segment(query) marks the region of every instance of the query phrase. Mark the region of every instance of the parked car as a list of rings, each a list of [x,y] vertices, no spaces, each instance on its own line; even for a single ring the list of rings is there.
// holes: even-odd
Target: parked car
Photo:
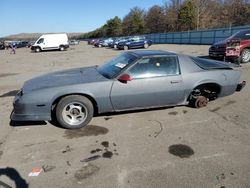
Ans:
[[[102,46],[103,48],[104,40],[105,39],[99,39],[95,41],[93,45],[93,46],[101,48]]]
[[[28,47],[29,45],[29,41],[20,41],[16,44],[16,48]]]
[[[81,41],[73,39],[69,41],[69,45],[79,45],[79,42]]]
[[[130,49],[134,48],[132,49],[139,48],[147,48],[152,45],[152,41],[147,39],[144,37],[140,36],[136,36],[122,42],[120,42],[117,44],[117,48],[120,49],[126,50]]]
[[[114,48],[117,49],[117,46],[119,42],[123,42],[129,39],[129,37],[121,37],[116,39],[111,43],[109,45],[110,48]]]
[[[102,113],[168,106],[185,105],[192,105],[197,108],[204,107],[211,100],[233,94],[236,91],[240,91],[244,86],[246,82],[239,83],[241,74],[239,70],[235,70],[232,64],[225,63],[217,61],[204,59],[163,51],[128,51],[98,67],[96,66],[83,68],[79,68],[46,74],[35,78],[25,82],[22,88],[15,97],[13,102],[14,108],[11,116],[12,121],[47,121],[52,120],[53,114],[62,127],[71,129],[80,128],[86,126],[90,121],[94,115]]]
[[[31,46],[31,50],[37,52],[39,52],[43,50],[58,50],[63,51],[69,47],[68,37],[67,34],[45,34],[38,38],[36,42]]]
[[[239,58],[239,61],[243,63],[246,63],[250,61],[250,30],[243,30],[236,33],[227,39],[214,43],[209,49],[209,56],[212,58],[220,58],[234,59]]]
[[[94,43],[99,39],[89,39],[88,42],[89,45],[94,45]]]
[[[1,50],[5,49],[4,45],[1,41],[0,43],[0,50]]]
[[[103,40],[102,47],[108,47],[110,43],[111,43],[115,40],[113,38],[110,38]]]

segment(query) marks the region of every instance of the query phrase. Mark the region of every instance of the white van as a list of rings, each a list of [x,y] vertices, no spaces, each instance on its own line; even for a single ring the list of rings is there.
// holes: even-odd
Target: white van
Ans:
[[[35,43],[31,46],[31,50],[36,51],[34,52],[39,52],[43,50],[54,50],[59,49],[57,50],[63,51],[69,47],[69,43],[67,34],[63,33],[64,34],[45,34],[39,37]]]

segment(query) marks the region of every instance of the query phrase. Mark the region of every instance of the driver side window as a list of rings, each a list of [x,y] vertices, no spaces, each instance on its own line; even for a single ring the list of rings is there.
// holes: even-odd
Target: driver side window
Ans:
[[[44,42],[44,38],[40,38],[38,42],[36,43],[39,44]]]
[[[163,57],[158,57],[148,58],[144,58],[140,60],[133,66],[128,70],[128,74],[130,75],[132,79],[151,78],[156,77],[169,76],[174,75],[178,75],[180,74],[178,61],[176,56],[167,56]]]

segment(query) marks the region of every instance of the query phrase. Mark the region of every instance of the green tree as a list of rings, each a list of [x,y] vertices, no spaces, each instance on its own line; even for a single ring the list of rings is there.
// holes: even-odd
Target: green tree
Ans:
[[[178,20],[180,24],[180,30],[184,31],[187,30],[192,30],[194,29],[196,24],[195,15],[195,8],[192,2],[193,1],[187,0],[181,5],[179,12],[179,15]]]
[[[122,33],[122,23],[121,19],[118,16],[114,17],[114,18],[107,21],[106,26],[107,26],[106,31],[106,35],[109,36],[120,36]]]
[[[132,35],[141,34],[145,33],[146,30],[144,18],[145,16],[145,11],[142,9],[138,7],[133,7],[128,14],[124,17],[122,25],[123,30],[123,34],[126,35]]]
[[[152,7],[147,11],[147,13],[145,19],[145,24],[147,29],[149,33],[157,33],[164,32],[165,28],[164,27],[164,21],[165,17],[163,8],[157,5],[156,5]]]

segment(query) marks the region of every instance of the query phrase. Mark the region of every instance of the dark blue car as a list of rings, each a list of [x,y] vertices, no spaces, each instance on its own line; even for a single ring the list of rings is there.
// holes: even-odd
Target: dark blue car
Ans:
[[[125,41],[120,42],[117,44],[117,48],[120,49],[129,50],[127,49],[144,48],[148,48],[151,44],[152,46],[152,41],[145,38],[146,37],[139,36],[135,36],[137,37],[133,37]]]

